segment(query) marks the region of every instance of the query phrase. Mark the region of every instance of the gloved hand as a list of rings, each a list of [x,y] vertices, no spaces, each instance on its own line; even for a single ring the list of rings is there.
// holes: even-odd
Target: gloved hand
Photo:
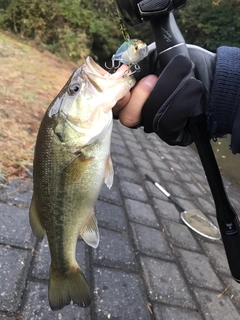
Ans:
[[[186,146],[192,143],[192,138],[188,128],[188,120],[194,113],[196,108],[201,109],[203,112],[209,100],[211,86],[214,74],[215,66],[215,54],[196,46],[190,45],[188,47],[191,60],[183,56],[178,56],[171,60],[165,69],[161,71],[158,63],[154,44],[149,46],[149,56],[141,62],[141,72],[134,75],[138,79],[150,73],[160,74],[158,80],[149,97],[143,107],[142,114],[142,120],[141,124],[144,126],[144,131],[149,133],[154,131],[162,140],[171,145],[177,145]],[[194,72],[195,78],[193,75],[193,68]]]

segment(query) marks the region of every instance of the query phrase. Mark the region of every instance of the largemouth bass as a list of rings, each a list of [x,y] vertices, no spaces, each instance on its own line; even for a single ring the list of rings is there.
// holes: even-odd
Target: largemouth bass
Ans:
[[[91,303],[90,290],[87,282],[75,258],[76,244],[79,234],[86,243],[94,248],[98,247],[99,239],[99,233],[96,219],[94,213],[94,206],[104,181],[110,189],[113,182],[113,169],[110,154],[110,142],[112,127],[112,108],[118,100],[122,98],[135,83],[134,77],[124,75],[124,70],[111,75],[94,62],[92,58],[88,57],[83,65],[75,71],[61,91],[48,108],[41,123],[35,147],[33,180],[34,184],[32,201],[30,208],[30,223],[34,235],[41,239],[47,234],[51,257],[49,280],[49,304],[52,310],[58,310],[72,302],[81,307],[88,307]]]

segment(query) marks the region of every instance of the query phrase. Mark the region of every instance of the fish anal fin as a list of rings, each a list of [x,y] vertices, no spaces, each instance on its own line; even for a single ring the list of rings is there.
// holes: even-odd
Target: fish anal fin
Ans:
[[[87,217],[85,224],[84,224],[79,233],[85,242],[89,245],[94,248],[97,248],[99,243],[99,233],[97,220],[94,213],[94,210],[92,209]]]
[[[33,194],[29,211],[29,215],[30,225],[33,233],[39,240],[43,240],[44,237],[46,232],[45,228],[43,227],[38,215],[35,198],[34,193]]]
[[[54,311],[62,309],[63,307],[72,303],[80,307],[89,307],[91,304],[91,296],[89,287],[86,279],[84,275],[76,262],[73,266],[70,267],[69,271],[62,273],[54,269],[53,265],[50,266],[49,283],[49,295],[48,293],[50,307]]]
[[[104,181],[108,188],[110,189],[112,187],[114,174],[113,166],[111,156],[109,155],[108,159],[107,157],[105,172],[105,179]]]

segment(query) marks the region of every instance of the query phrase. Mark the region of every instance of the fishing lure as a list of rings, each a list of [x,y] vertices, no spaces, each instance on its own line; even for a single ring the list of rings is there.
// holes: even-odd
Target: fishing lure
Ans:
[[[119,68],[121,63],[129,66],[128,72],[131,67],[134,66],[134,70],[132,74],[138,71],[140,71],[140,66],[137,64],[148,55],[148,48],[146,44],[142,41],[137,39],[128,39],[130,40],[124,42],[118,49],[114,55],[112,57],[112,67],[108,68],[105,62],[105,67],[109,69],[111,70],[115,70]],[[117,66],[115,66],[115,61],[119,61],[118,62]]]

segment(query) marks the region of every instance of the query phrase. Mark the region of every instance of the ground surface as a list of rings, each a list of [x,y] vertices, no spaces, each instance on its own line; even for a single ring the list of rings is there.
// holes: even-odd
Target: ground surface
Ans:
[[[0,148],[1,152],[0,165],[1,173],[6,175],[7,179],[13,176],[25,176],[28,165],[32,163],[33,151],[37,132],[40,122],[47,107],[66,82],[75,67],[72,63],[66,62],[59,59],[47,52],[41,52],[35,48],[31,43],[27,45],[14,38],[0,32],[0,132]]]

